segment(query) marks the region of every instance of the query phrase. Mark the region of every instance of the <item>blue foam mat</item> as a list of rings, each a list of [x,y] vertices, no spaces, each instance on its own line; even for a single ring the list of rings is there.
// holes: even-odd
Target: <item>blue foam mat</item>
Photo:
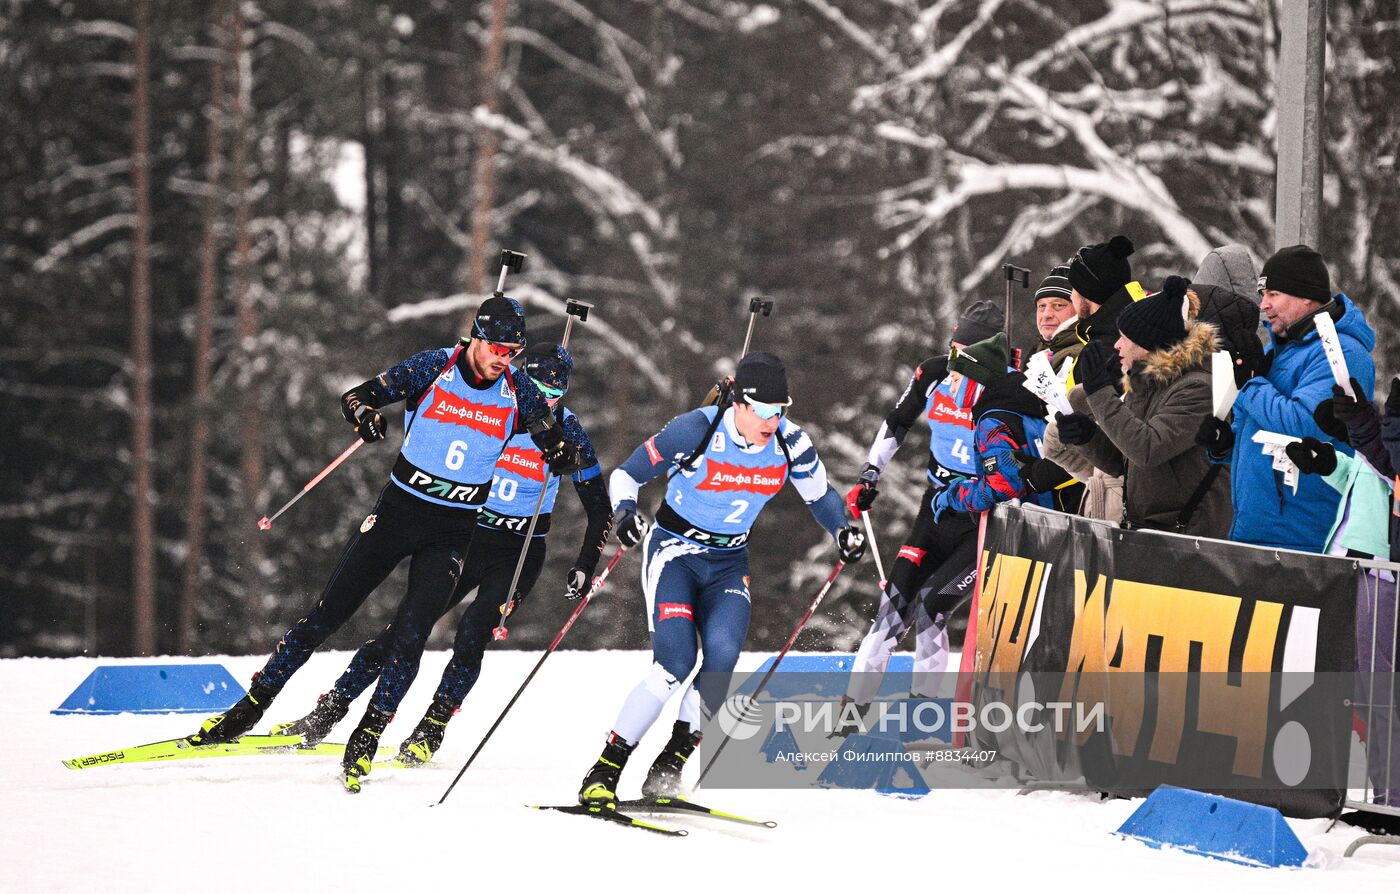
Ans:
[[[187,713],[217,713],[228,708],[245,694],[245,690],[221,664],[125,664],[98,666],[51,714]]]
[[[1245,865],[1266,867],[1303,866],[1308,853],[1278,809],[1185,789],[1163,786],[1153,792],[1117,831],[1121,835],[1132,838],[1154,847],[1171,846],[1190,853]]]

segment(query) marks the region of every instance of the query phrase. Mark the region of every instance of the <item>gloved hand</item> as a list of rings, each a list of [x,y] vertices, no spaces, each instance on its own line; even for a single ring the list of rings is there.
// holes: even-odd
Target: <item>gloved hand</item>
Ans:
[[[1098,430],[1098,426],[1090,416],[1079,413],[1068,414],[1056,413],[1056,420],[1060,439],[1063,443],[1073,445],[1084,445],[1089,443]]]
[[[355,421],[355,430],[365,443],[372,443],[384,439],[386,435],[386,422],[382,414],[375,410],[366,406],[359,406]]]
[[[1337,453],[1332,445],[1311,437],[1305,437],[1300,441],[1291,443],[1285,446],[1285,453],[1297,468],[1304,473],[1326,475],[1331,474],[1337,468]]]
[[[1095,340],[1086,345],[1080,353],[1075,369],[1075,378],[1082,385],[1087,393],[1091,394],[1105,387],[1111,387],[1122,378],[1122,360],[1116,349],[1103,341]]]
[[[1400,375],[1392,379],[1390,391],[1385,404],[1385,415],[1390,416],[1400,416]]]
[[[838,531],[836,538],[841,561],[848,564],[856,562],[865,554],[865,535],[861,530],[853,526],[848,526]]]
[[[858,476],[858,482],[847,494],[847,503],[853,513],[857,518],[863,512],[867,511],[871,508],[878,493],[876,485],[880,476],[880,470],[872,464],[867,463]]]
[[[1235,443],[1235,437],[1230,424],[1213,416],[1208,416],[1203,421],[1196,435],[1195,440],[1197,444],[1205,448],[1209,454],[1218,459],[1222,459],[1230,453]]]
[[[574,566],[569,571],[566,580],[566,590],[565,597],[569,600],[576,600],[583,597],[588,589],[590,583],[588,571],[579,566]]]
[[[1023,481],[1031,491],[1038,494],[1052,491],[1073,477],[1054,462],[1044,458],[1036,457],[1027,451],[1019,450],[1013,452],[1013,458],[1017,464]]]
[[[549,468],[551,474],[562,477],[570,474],[581,468],[581,455],[577,446],[571,442],[562,438],[556,443],[551,445],[542,451],[543,458]]]
[[[1354,396],[1348,396],[1343,388],[1335,383],[1332,387],[1332,413],[1343,426],[1349,426],[1360,414],[1364,412],[1368,403],[1365,393],[1358,381],[1353,376],[1350,380],[1350,385]]]
[[[637,510],[636,504],[630,501],[624,501],[614,512],[614,529],[619,542],[628,549],[637,545],[645,535],[647,528],[647,521]]]

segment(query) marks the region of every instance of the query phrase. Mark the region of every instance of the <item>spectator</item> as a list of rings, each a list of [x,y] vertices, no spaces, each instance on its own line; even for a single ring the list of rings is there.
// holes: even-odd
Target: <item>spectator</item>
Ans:
[[[1078,359],[1081,382],[1069,395],[1078,412],[1058,418],[1060,441],[1106,474],[1125,478],[1125,520],[1130,526],[1224,538],[1230,527],[1229,483],[1196,447],[1194,439],[1203,419],[1212,413],[1211,355],[1218,345],[1215,327],[1196,319],[1200,301],[1181,276],[1169,276],[1159,292],[1125,308],[1117,319],[1120,335],[1112,349],[1097,341],[1085,346]],[[1112,386],[1121,377],[1124,394],[1121,400]]]
[[[1057,372],[1084,347],[1075,330],[1078,319],[1072,298],[1073,291],[1068,278],[1070,266],[1062,265],[1052,269],[1034,294],[1036,327],[1039,335],[1037,352],[1048,352],[1051,367]],[[1039,478],[1030,485],[1038,493],[1043,492],[1052,496],[1056,510],[1077,515],[1084,499],[1085,485],[1049,460],[1039,460]]]
[[[1334,384],[1332,398],[1319,405],[1314,417],[1320,428],[1331,437],[1348,442],[1358,452],[1354,457],[1339,453],[1332,445],[1308,436],[1288,446],[1285,451],[1301,472],[1317,474],[1343,496],[1328,541],[1328,554],[1400,561],[1400,516],[1392,483],[1400,472],[1400,380],[1393,380],[1383,419],[1372,402],[1353,398]],[[1396,723],[1393,679],[1396,614],[1396,579],[1392,571],[1370,567],[1358,576],[1356,623],[1356,665],[1358,714],[1364,722],[1369,774],[1374,786],[1373,803],[1400,807],[1400,726]],[[1352,394],[1362,394],[1361,384],[1353,378]],[[1361,814],[1357,824],[1366,824],[1366,814]]]
[[[1368,398],[1374,383],[1374,365],[1369,353],[1375,346],[1375,334],[1351,300],[1344,293],[1331,294],[1329,273],[1321,255],[1306,245],[1296,245],[1278,250],[1265,264],[1259,282],[1261,310],[1272,332],[1260,373],[1244,383],[1235,402],[1233,426],[1211,417],[1202,424],[1197,438],[1216,462],[1230,461],[1234,518],[1229,539],[1240,542],[1314,552],[1324,551],[1341,497],[1316,476],[1302,476],[1295,493],[1252,438],[1258,432],[1326,439],[1350,452],[1345,444],[1325,434],[1313,418],[1317,406],[1330,396],[1333,379],[1316,327],[1316,317],[1324,312],[1334,321],[1347,365]]]
[[[1082,345],[1074,331],[1077,318],[1068,277],[1069,269],[1068,265],[1053,267],[1034,293],[1035,323],[1039,339],[1036,351],[1050,351],[1052,367],[1058,371],[1065,361],[1076,354]]]
[[[1071,284],[1071,296],[1078,318],[1073,328],[1080,347],[1065,349],[1074,365],[1086,345],[1097,340],[1111,347],[1118,338],[1117,319],[1122,310],[1144,295],[1141,286],[1133,280],[1128,257],[1135,251],[1132,242],[1125,236],[1115,235],[1108,242],[1082,247],[1070,261],[1067,277]],[[1026,480],[1034,491],[1043,492],[1059,485],[1067,474],[1084,483],[1086,490],[1078,513],[1086,517],[1120,522],[1123,511],[1123,480],[1097,469],[1080,455],[1067,449],[1061,442],[1057,425],[1052,423],[1045,431],[1043,455],[1048,462],[1028,464],[1025,469]],[[1077,370],[1073,364],[1067,379],[1067,387],[1072,388],[1076,381]]]
[[[1264,353],[1258,330],[1260,319],[1257,289],[1258,274],[1248,250],[1240,245],[1231,244],[1212,249],[1202,261],[1190,285],[1200,300],[1199,320],[1215,325],[1222,348],[1229,352],[1235,364],[1237,385],[1242,385],[1262,367]]]

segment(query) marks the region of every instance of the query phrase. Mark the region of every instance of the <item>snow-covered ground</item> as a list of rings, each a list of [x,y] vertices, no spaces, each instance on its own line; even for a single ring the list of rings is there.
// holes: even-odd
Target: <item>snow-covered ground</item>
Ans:
[[[1144,846],[1111,834],[1140,802],[1095,802],[1066,794],[939,790],[917,801],[851,791],[709,791],[702,802],[780,823],[772,831],[666,817],[659,821],[692,829],[688,839],[667,839],[582,818],[528,810],[525,804],[570,802],[624,695],[650,660],[637,652],[561,652],[553,656],[444,807],[431,807],[535,660],[538,653],[491,652],[479,682],[432,767],[372,774],[358,797],[342,792],[335,758],[286,755],[66,770],[59,759],[185,734],[197,727],[197,715],[56,716],[50,713],[104,659],[0,660],[0,717],[7,740],[6,779],[0,801],[0,891],[218,891],[263,888],[280,891],[510,890],[564,884],[571,890],[701,889],[814,890],[916,885],[931,890],[983,881],[993,890],[1122,886],[1137,891],[1224,890],[1378,892],[1400,886],[1400,847],[1371,847],[1346,860],[1340,854],[1362,832],[1322,820],[1290,820],[1316,865],[1304,870],[1263,870]],[[268,712],[270,723],[301,716],[344,666],[347,653],[315,655]],[[447,655],[430,653],[417,685],[383,739],[389,753],[419,720]],[[657,725],[623,780],[624,796],[634,793],[646,766],[670,730],[670,716]],[[242,682],[262,664],[259,656],[218,659]],[[343,741],[364,705],[358,704],[333,740]]]

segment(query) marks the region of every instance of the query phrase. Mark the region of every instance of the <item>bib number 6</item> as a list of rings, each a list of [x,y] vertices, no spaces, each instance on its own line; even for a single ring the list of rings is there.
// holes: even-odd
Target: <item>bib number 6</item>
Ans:
[[[461,469],[465,462],[468,445],[466,441],[456,440],[449,445],[446,455],[445,462],[446,467],[450,470],[456,471]]]

